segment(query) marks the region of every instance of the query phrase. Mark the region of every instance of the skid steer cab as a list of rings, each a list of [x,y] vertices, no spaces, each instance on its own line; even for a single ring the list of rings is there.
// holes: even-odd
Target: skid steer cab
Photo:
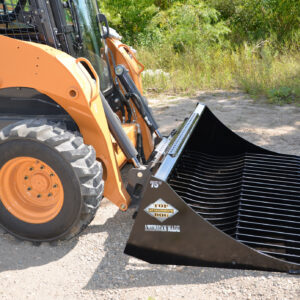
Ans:
[[[120,35],[109,27],[106,17],[100,13],[96,0],[52,0],[0,0],[0,151],[0,225],[10,233],[22,239],[38,242],[69,239],[81,232],[94,218],[103,195],[125,212],[133,201],[138,207],[134,226],[124,252],[152,263],[255,269],[300,273],[300,157],[275,153],[258,147],[242,139],[223,125],[206,106],[198,104],[191,116],[167,137],[163,137],[143,94],[141,76],[144,66],[137,60],[134,49],[122,43]],[[120,172],[125,165],[130,165],[126,184],[122,179]]]

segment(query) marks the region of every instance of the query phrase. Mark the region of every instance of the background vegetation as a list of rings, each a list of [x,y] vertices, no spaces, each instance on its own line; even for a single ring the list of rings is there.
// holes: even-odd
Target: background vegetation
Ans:
[[[148,72],[144,77],[144,83],[147,90],[174,92],[192,93],[198,89],[241,88],[255,96],[264,95],[272,101],[277,103],[296,102],[300,103],[300,0],[102,0],[100,4],[102,9],[107,15],[111,25],[124,37],[124,41],[135,47],[138,51],[139,59],[144,62],[148,69],[158,70],[162,72]]]

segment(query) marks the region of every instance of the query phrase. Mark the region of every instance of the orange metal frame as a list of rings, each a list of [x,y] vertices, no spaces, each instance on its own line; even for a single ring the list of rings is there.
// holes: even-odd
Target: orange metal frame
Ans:
[[[50,97],[68,112],[80,129],[82,135],[86,144],[91,145],[95,148],[97,157],[103,164],[106,170],[106,178],[104,195],[122,210],[127,210],[130,200],[130,198],[122,181],[111,135],[107,124],[105,115],[99,94],[99,85],[91,78],[89,74],[80,62],[82,59],[77,60],[65,53],[44,45],[26,42],[13,39],[4,36],[0,36],[1,53],[0,60],[0,89],[14,87],[24,87],[33,88]],[[90,64],[88,65],[95,74],[95,79],[99,78]]]

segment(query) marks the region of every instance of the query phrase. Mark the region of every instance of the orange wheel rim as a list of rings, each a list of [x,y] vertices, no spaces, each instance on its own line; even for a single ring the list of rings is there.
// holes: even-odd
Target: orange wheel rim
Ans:
[[[63,186],[59,177],[53,169],[43,161],[30,157],[18,157],[10,160],[0,169],[0,195],[2,203],[9,212],[17,218],[27,223],[40,224],[48,222],[55,218],[61,210],[64,200],[64,195]]]

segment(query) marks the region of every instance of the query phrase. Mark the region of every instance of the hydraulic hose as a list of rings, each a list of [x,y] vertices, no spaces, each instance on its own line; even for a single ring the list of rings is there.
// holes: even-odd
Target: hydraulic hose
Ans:
[[[139,112],[142,116],[150,130],[156,134],[162,140],[162,136],[158,129],[159,127],[155,120],[144,99],[134,82],[129,74],[129,72],[123,65],[119,65],[115,67],[115,73],[119,79],[122,85],[127,93],[127,97],[131,98],[135,104]]]

